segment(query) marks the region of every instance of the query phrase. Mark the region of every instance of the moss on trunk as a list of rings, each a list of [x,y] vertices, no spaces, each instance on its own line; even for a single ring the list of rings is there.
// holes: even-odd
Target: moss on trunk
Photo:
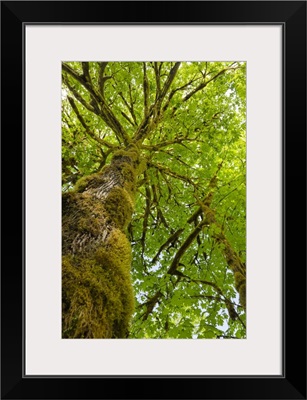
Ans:
[[[110,164],[99,173],[81,179],[77,184],[74,191],[63,195],[62,206],[62,338],[126,338],[129,332],[129,326],[134,307],[134,297],[130,274],[131,260],[131,247],[125,233],[133,212],[136,187],[136,181],[140,168],[138,148],[133,147],[129,149],[116,152]]]

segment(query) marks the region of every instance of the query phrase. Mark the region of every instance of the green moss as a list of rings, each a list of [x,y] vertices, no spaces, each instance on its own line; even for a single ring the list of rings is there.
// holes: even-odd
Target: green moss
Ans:
[[[243,275],[239,272],[235,272],[234,276],[235,282],[235,286],[240,296],[240,302],[243,307],[246,308],[246,279],[244,275]]]
[[[121,149],[115,152],[113,158],[115,161],[119,159],[122,160],[129,160],[130,163],[138,163],[139,161],[139,148],[136,146],[132,144],[131,144],[128,149]]]
[[[108,263],[106,264],[112,265],[120,270],[121,274],[130,276],[130,267],[132,258],[131,253],[131,248],[130,243],[127,238],[125,234],[118,229],[113,229],[107,239],[105,246],[98,249],[95,256],[97,261],[103,264]]]
[[[123,338],[127,336],[131,319],[134,309],[134,297],[130,274],[131,262],[131,246],[124,232],[130,222],[134,206],[134,196],[136,189],[136,181],[140,165],[138,148],[131,147],[127,150],[121,150],[115,153],[109,166],[105,166],[100,173],[83,178],[78,182],[74,191],[63,197],[62,242],[63,255],[62,270],[62,301],[63,305],[62,332],[63,338]],[[106,197],[100,199],[92,195],[91,191],[84,191],[88,188],[95,188],[103,185],[113,176],[118,177],[119,173],[121,178],[116,186],[107,191]]]
[[[126,229],[131,220],[134,205],[132,201],[131,197],[126,190],[119,187],[115,187],[108,195],[104,202],[104,206],[107,213],[116,226],[122,229]]]
[[[140,161],[137,169],[138,171],[138,175],[140,175],[147,169],[148,165],[147,166],[148,160],[145,158],[140,158]]]
[[[65,200],[63,220],[63,252],[62,263],[62,293],[63,313],[62,332],[63,338],[123,338],[127,336],[130,322],[134,309],[134,298],[130,274],[131,260],[131,249],[129,241],[122,231],[130,219],[133,206],[132,201],[126,190],[116,187],[109,194],[104,203],[95,198],[83,193],[70,194]],[[74,254],[68,254],[77,235],[86,233],[90,235],[90,244],[81,251]],[[107,224],[109,228],[109,233],[105,240],[91,245],[91,238],[98,237],[106,228]]]
[[[104,177],[102,173],[100,171],[99,173],[93,174],[80,178],[77,182],[74,189],[74,192],[83,192],[89,185],[90,184],[92,186],[100,186],[104,181]]]
[[[110,235],[106,244],[100,247],[93,256],[86,257],[80,256],[64,256],[62,266],[62,295],[63,309],[62,332],[63,338],[123,338],[127,336],[131,317],[134,310],[134,298],[130,275],[131,254],[129,241],[121,231],[114,229]]]
[[[240,300],[241,305],[246,309],[246,285],[245,283],[241,285],[239,290]]]
[[[244,277],[240,272],[235,272],[234,277],[235,281],[235,285],[238,290],[239,290],[240,286],[246,281],[245,275]]]
[[[126,189],[132,193],[135,191],[135,184],[137,176],[136,170],[127,163],[123,163],[121,166],[122,169],[121,172],[124,179],[124,185]]]

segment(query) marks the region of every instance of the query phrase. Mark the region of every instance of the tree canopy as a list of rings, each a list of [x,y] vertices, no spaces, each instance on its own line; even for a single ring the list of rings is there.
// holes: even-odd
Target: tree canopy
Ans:
[[[133,316],[129,324],[128,338],[225,338],[246,338],[246,77],[246,65],[242,62],[63,62],[62,68],[62,193],[74,192],[84,177],[96,176],[119,152],[133,145],[139,149],[142,165],[136,179],[136,191],[131,221],[123,228],[132,248],[131,274],[135,303]]]

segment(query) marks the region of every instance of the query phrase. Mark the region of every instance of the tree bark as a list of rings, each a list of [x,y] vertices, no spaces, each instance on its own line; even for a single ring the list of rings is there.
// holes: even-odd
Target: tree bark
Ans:
[[[115,153],[110,164],[102,169],[99,173],[83,178],[78,182],[74,191],[64,194],[62,200],[62,338],[124,338],[128,336],[130,320],[134,309],[134,297],[130,274],[131,260],[131,247],[125,233],[133,212],[136,187],[136,181],[141,165],[138,148],[130,145],[126,150],[121,150]]]

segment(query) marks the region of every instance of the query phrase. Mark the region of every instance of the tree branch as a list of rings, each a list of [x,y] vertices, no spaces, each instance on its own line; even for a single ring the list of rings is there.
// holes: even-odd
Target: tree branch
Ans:
[[[223,164],[223,162],[221,162],[218,166],[218,167],[215,173],[210,180],[208,187],[208,192],[203,201],[201,202],[198,201],[201,205],[193,214],[188,220],[187,222],[190,223],[195,222],[197,219],[203,212],[204,207],[210,207],[213,198],[214,192],[212,191],[216,188],[217,180],[217,175],[221,168]]]
[[[156,164],[152,162],[148,162],[148,166],[151,167],[153,167],[157,169],[165,174],[181,180],[190,184],[194,187],[196,187],[196,183],[190,178],[186,176],[173,171],[166,167],[162,166],[162,164],[158,163]]]
[[[202,78],[197,78],[193,77],[189,82],[178,88],[172,90],[169,95],[165,104],[163,108],[163,113],[169,106],[170,102],[173,97],[178,91],[183,90],[187,87],[191,85],[194,82]]]
[[[204,220],[205,221],[200,222],[196,227],[190,234],[186,239],[178,250],[167,272],[167,273],[172,275],[176,272],[179,262],[189,247],[190,247],[194,240],[198,235],[201,231],[203,227],[203,226],[208,223]]]
[[[239,67],[233,68],[231,67],[236,63],[232,63],[229,67],[225,68],[219,72],[217,74],[207,81],[204,81],[193,90],[189,93],[183,98],[183,102],[187,101],[188,100],[196,93],[204,88],[211,82],[218,78],[219,76],[223,74],[227,71],[232,69],[236,69]]]
[[[200,207],[188,220],[189,223],[196,219],[197,216],[203,213],[205,217],[205,220],[209,225],[214,224],[218,228],[219,232],[213,236],[215,243],[222,245],[222,251],[227,264],[234,274],[235,283],[235,287],[240,296],[240,301],[245,310],[246,308],[246,268],[245,264],[241,261],[239,256],[236,252],[232,247],[230,243],[227,239],[220,224],[217,221],[215,215],[215,211],[210,207],[210,203],[205,204],[205,203],[199,201]]]
[[[91,83],[86,81],[83,76],[76,73],[71,67],[64,63],[62,65],[64,71],[71,75],[75,79],[80,82],[83,87],[85,87],[91,96],[93,101],[92,106],[92,110],[87,107],[90,110],[100,116],[109,127],[113,130],[117,137],[119,143],[123,142],[126,146],[130,143],[130,139],[126,132],[110,108],[106,103],[104,97],[101,93],[97,94]],[[100,105],[100,112],[99,110],[98,105]],[[72,91],[74,95],[76,94]]]
[[[133,108],[133,104],[129,105],[129,104],[123,95],[123,93],[122,92],[118,92],[119,95],[122,99],[125,105],[129,111],[132,117],[133,121],[127,116],[126,115],[126,119],[128,117],[129,118],[129,122],[134,126],[137,126],[137,123]],[[131,101],[131,98],[130,99]]]
[[[149,86],[146,68],[146,64],[144,61],[143,66],[143,81],[144,105],[144,119],[146,119],[149,113]]]
[[[90,78],[89,67],[89,62],[82,62],[83,76],[86,82],[88,82],[92,87],[91,76]]]
[[[98,82],[100,94],[103,99],[104,97],[104,86],[106,81],[112,77],[110,76],[104,76],[104,73],[108,62],[100,62],[98,63],[99,67],[99,71]]]
[[[142,317],[142,320],[145,321],[152,312],[155,306],[163,295],[161,291],[157,291],[154,296],[151,297],[146,303],[142,304],[142,306],[146,305],[146,310]]]
[[[128,85],[129,87],[129,94],[130,102],[130,106],[129,110],[133,119],[134,122],[137,127],[138,123],[134,110],[134,106],[135,100],[133,102],[132,89],[130,81]]]
[[[128,116],[124,111],[121,111],[122,116],[134,127],[135,126],[134,123]]]
[[[100,99],[98,94],[95,91],[92,85],[91,86],[91,81],[87,81],[84,76],[85,75],[80,75],[75,72],[70,66],[63,62],[62,65],[62,67],[63,71],[64,71],[70,75],[82,85],[98,103]]]
[[[143,225],[141,241],[142,249],[142,257],[143,257],[145,250],[145,244],[146,236],[147,232],[148,220],[150,214],[151,202],[151,194],[148,184],[145,184],[146,201],[145,212],[143,219]],[[144,176],[146,183],[148,182],[148,177],[146,171],[144,172]]]
[[[63,81],[70,91],[74,96],[85,108],[91,112],[92,112],[97,115],[100,115],[98,110],[88,103],[86,101],[77,91],[78,90],[74,89],[72,85],[71,86],[66,76],[64,74],[63,76]]]
[[[169,88],[175,77],[181,63],[177,61],[172,68],[165,83],[161,91],[161,93],[158,99],[156,99],[155,103],[149,107],[148,111],[145,115],[143,120],[136,132],[134,136],[134,142],[138,142],[138,143],[142,142],[155,127],[161,118],[161,105],[166,94]],[[145,71],[144,66],[143,69]],[[146,98],[146,96],[143,97]]]
[[[180,228],[173,234],[168,238],[166,242],[162,244],[154,258],[151,261],[153,265],[156,261],[157,261],[159,256],[163,250],[174,244],[178,239],[180,235],[184,230],[184,228]]]
[[[110,149],[114,149],[118,146],[116,146],[100,138],[93,133],[89,128],[85,122],[76,105],[73,99],[69,96],[68,95],[68,100],[78,119],[88,135],[97,142],[102,145]]]
[[[174,79],[177,73],[180,66],[181,62],[176,62],[172,69],[171,70],[166,81],[164,85],[160,96],[159,99],[162,102]]]
[[[158,62],[154,62],[154,68],[156,84],[156,101],[160,98],[161,90],[160,72],[160,68],[159,67]],[[162,63],[161,64],[162,66]]]
[[[145,145],[143,144],[139,147],[141,148],[150,151],[159,151],[161,148],[176,144],[179,144],[185,147],[187,147],[182,143],[185,142],[194,142],[203,143],[203,141],[196,138],[189,138],[185,136],[181,136],[174,139],[175,140],[170,140],[151,145]]]

